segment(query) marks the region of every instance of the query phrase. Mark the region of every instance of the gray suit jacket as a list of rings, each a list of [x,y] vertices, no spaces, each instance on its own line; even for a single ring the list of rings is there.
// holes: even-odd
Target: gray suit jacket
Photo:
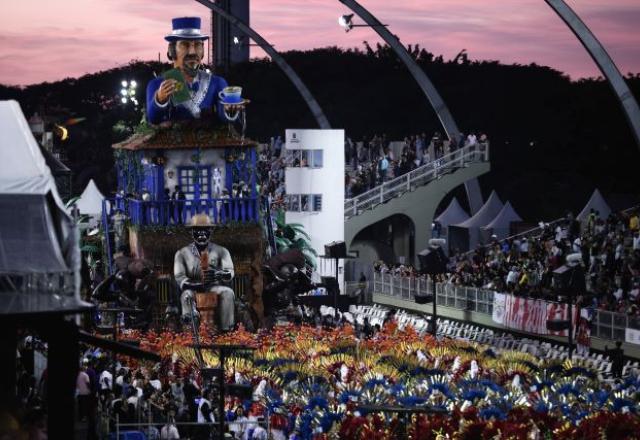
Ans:
[[[182,290],[185,281],[202,282],[202,271],[200,265],[200,254],[194,243],[182,248],[176,252],[174,259],[174,278]],[[229,251],[225,248],[211,242],[208,245],[208,250],[209,266],[218,269],[225,269],[230,271],[233,278],[234,274],[234,266]]]

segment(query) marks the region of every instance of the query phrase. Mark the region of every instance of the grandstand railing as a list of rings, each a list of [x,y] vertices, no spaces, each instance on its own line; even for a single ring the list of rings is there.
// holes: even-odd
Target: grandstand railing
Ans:
[[[493,311],[493,291],[472,287],[458,286],[448,283],[436,283],[436,299],[438,305],[491,315]],[[374,273],[373,290],[376,293],[414,302],[416,293],[420,295],[433,294],[433,281],[420,277],[405,277],[386,274]]]
[[[449,283],[436,283],[436,297],[437,305],[489,315],[493,315],[493,303],[494,291],[486,289],[464,286],[460,286]],[[414,302],[416,293],[424,295],[433,293],[433,282],[422,277],[410,277],[379,273],[375,272],[373,280],[373,293]],[[625,332],[627,328],[640,330],[640,318],[629,316],[625,314],[600,310],[596,310],[591,323],[591,335],[603,339],[625,341]]]
[[[489,147],[476,145],[454,151],[394,179],[384,182],[380,185],[353,198],[345,200],[344,213],[346,218],[352,217],[402,194],[424,185],[446,173],[465,166],[466,164],[478,162],[485,162],[489,160]]]

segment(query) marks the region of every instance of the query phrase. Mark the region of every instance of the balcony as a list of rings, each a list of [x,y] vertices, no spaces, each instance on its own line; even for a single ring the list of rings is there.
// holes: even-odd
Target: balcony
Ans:
[[[233,222],[246,223],[257,222],[259,218],[258,198],[251,198],[222,198],[174,201],[176,200],[147,201],[129,198],[118,198],[110,200],[110,207],[103,205],[103,221],[109,218],[113,223],[116,210],[120,210],[128,219],[130,224],[141,227],[150,226],[160,226],[183,225],[188,224],[192,216],[201,213],[207,214],[215,224],[225,224]]]

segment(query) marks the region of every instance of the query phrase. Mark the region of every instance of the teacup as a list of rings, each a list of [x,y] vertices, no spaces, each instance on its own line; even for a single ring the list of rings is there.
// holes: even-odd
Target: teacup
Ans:
[[[218,95],[222,103],[229,104],[237,104],[242,102],[242,88],[238,86],[228,86],[223,89]]]

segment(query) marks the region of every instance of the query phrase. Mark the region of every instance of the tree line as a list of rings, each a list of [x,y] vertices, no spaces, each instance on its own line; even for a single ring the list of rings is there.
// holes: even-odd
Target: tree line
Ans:
[[[524,218],[531,221],[559,217],[568,209],[579,210],[595,186],[625,205],[637,194],[637,167],[640,155],[622,111],[607,83],[601,77],[573,81],[562,72],[540,65],[502,64],[496,61],[446,60],[415,45],[409,45],[408,50],[437,88],[462,131],[486,132],[491,140],[492,172],[480,179],[484,191],[497,190],[503,199],[509,199]],[[425,132],[429,136],[442,129],[426,98],[407,70],[389,47],[379,44],[373,47],[365,41],[363,49],[342,49],[335,47],[287,52],[282,54],[310,89],[334,128],[343,128],[353,141],[385,132],[388,139],[401,140],[406,136]],[[69,127],[70,137],[61,146],[74,173],[74,190],[79,193],[91,177],[106,194],[115,189],[112,144],[129,135],[142,116],[142,109],[120,103],[119,91],[122,79],[134,79],[139,83],[138,99],[143,104],[145,84],[153,77],[170,68],[168,63],[134,61],[124,66],[83,76],[18,88],[0,85],[0,99],[17,99],[28,117],[37,111],[61,123],[71,117],[85,117],[85,121]],[[301,97],[276,64],[267,59],[255,59],[220,72],[230,84],[243,86],[243,96],[252,99],[247,113],[248,135],[259,141],[268,141],[271,136],[283,135],[286,128],[317,128],[316,123]],[[640,75],[628,74],[626,78],[636,98],[640,97]]]

